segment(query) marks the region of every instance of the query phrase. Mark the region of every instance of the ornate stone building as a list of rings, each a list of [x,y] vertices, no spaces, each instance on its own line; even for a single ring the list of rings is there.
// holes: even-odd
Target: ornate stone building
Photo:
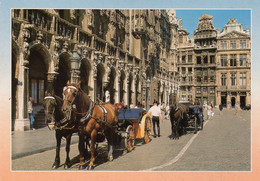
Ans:
[[[215,29],[213,25],[212,16],[205,14],[199,18],[198,27],[194,33],[194,37],[188,38],[189,33],[182,28],[182,20],[180,20],[180,25],[178,31],[178,70],[180,73],[179,78],[180,84],[179,99],[193,102],[197,101],[202,103],[205,102],[212,103],[216,105],[222,104],[228,108],[233,107],[237,103],[243,106],[250,104],[251,94],[251,39],[249,34],[249,30],[243,30],[242,25],[237,23],[235,19],[230,19],[228,23],[221,32]]]
[[[251,39],[249,33],[248,26],[247,30],[243,30],[242,25],[237,23],[235,19],[230,19],[222,32],[218,34],[217,41],[218,50],[217,55],[217,70],[216,74],[217,78],[217,85],[216,104],[222,104],[228,107],[234,107],[237,102],[241,106],[247,105],[251,103],[251,65]]]
[[[187,100],[191,102],[195,102],[195,97],[194,76],[194,69],[195,61],[194,44],[194,40],[193,38],[189,38],[189,34],[182,26],[182,19],[180,19],[180,23],[178,31],[178,46],[177,53],[178,51],[177,66],[178,64],[177,70],[179,73],[178,78],[180,85],[179,93],[180,97],[179,100]]]
[[[29,128],[29,122],[27,110],[27,103],[29,96],[33,97],[35,101],[34,109],[37,115],[42,109],[42,103],[45,95],[50,93],[62,96],[62,90],[68,80],[72,82],[81,82],[81,87],[95,102],[99,99],[103,101],[106,100],[104,94],[107,89],[110,93],[110,100],[112,103],[123,102],[128,106],[132,101],[135,105],[139,102],[152,104],[154,100],[161,102],[167,102],[169,96],[176,92],[178,86],[176,77],[177,71],[175,60],[177,56],[176,43],[178,20],[175,15],[175,10],[135,10],[113,9],[107,10],[103,9],[97,10],[88,9],[84,10],[70,9],[13,9],[11,14],[12,18],[12,129],[16,130],[25,130]],[[40,121],[36,118],[36,124]],[[151,81],[150,87],[147,85]]]

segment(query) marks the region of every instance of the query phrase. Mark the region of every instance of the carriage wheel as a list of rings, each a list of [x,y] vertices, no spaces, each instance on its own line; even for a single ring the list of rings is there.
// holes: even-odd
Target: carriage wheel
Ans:
[[[151,135],[152,125],[150,118],[146,118],[144,131],[144,135],[143,142],[147,144],[148,143],[149,143],[151,139]]]
[[[132,126],[133,125],[129,125],[126,130],[127,136],[126,134],[125,142],[125,146],[128,152],[131,152],[133,150],[135,142],[135,137],[134,130]]]

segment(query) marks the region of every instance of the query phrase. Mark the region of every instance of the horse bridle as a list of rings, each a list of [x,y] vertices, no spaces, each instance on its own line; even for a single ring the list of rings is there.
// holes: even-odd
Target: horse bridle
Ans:
[[[69,105],[66,109],[66,114],[68,114],[68,110],[70,115],[72,110],[75,114],[85,115],[80,119],[81,124],[82,123],[85,123],[87,121],[92,117],[92,113],[93,111],[94,105],[93,101],[90,100],[89,110],[86,112],[79,112],[75,111],[76,107],[76,106],[77,105],[73,104],[79,91],[75,86],[68,86],[64,88],[63,92],[64,92],[68,89],[71,88],[75,90],[77,90],[72,94],[74,98],[72,99],[74,100],[68,100],[68,99],[64,97],[64,101],[66,101],[70,104]]]
[[[59,125],[58,126],[56,121],[54,121],[54,128],[55,130],[59,129],[60,130],[66,128],[69,123],[69,121],[65,116],[63,119],[59,121]],[[49,99],[54,99],[52,100],[56,101],[55,97],[51,96],[46,96],[44,99],[44,100]],[[55,109],[55,107],[52,112],[53,113],[49,113],[47,109],[48,114],[50,114],[54,115]],[[47,125],[49,129],[50,130],[51,130],[49,126],[49,124],[47,124]]]
[[[46,97],[44,97],[44,100],[47,100],[47,99],[53,99],[55,101],[56,101],[55,98],[53,96],[46,96]],[[54,115],[54,112],[55,112],[55,108],[53,109],[52,113],[51,113],[48,111],[48,107],[47,107],[47,112],[48,114]],[[52,129],[50,128],[48,123],[46,123],[50,131]],[[53,120],[52,121],[53,121]],[[54,122],[55,123],[55,122]],[[55,125],[55,124],[54,125]]]

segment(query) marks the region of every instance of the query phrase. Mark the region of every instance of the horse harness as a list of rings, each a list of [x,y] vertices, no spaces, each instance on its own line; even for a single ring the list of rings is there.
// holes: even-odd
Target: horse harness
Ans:
[[[61,130],[66,129],[71,130],[75,128],[75,125],[71,127],[66,127],[68,126],[70,122],[69,121],[65,116],[64,118],[57,123],[59,123],[58,126],[56,121],[55,120],[54,129],[57,130]],[[47,96],[43,99],[47,100],[45,99],[52,99],[56,101],[55,97],[51,96]],[[54,116],[55,109],[53,109],[52,113]],[[50,129],[49,126],[50,125],[47,125],[49,129]]]
[[[181,117],[183,120],[184,108],[180,105],[176,108],[175,112],[177,112],[179,109],[181,112]]]

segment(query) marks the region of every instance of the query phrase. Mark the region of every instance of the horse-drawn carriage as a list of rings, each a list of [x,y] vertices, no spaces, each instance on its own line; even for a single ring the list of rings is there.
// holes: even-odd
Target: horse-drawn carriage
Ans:
[[[83,169],[85,164],[87,150],[87,146],[89,144],[91,156],[88,166],[89,170],[93,168],[95,159],[94,155],[97,142],[106,138],[108,145],[108,160],[113,161],[113,148],[118,142],[118,138],[124,141],[127,151],[133,150],[134,144],[136,138],[142,138],[146,144],[150,141],[151,131],[151,121],[146,112],[142,109],[120,109],[123,107],[114,105],[108,102],[104,103],[93,102],[85,92],[80,87],[80,83],[71,85],[68,81],[68,85],[65,87],[63,92],[64,96],[63,100],[54,95],[45,97],[45,116],[47,125],[55,129],[56,133],[57,145],[55,161],[53,165],[53,169],[59,167],[60,160],[59,155],[61,138],[65,137],[67,141],[66,151],[67,153],[66,164],[65,162],[66,168],[70,166],[69,150],[71,137],[73,133],[78,132],[79,138],[79,145],[78,145],[80,156],[79,155],[80,163],[79,169]]]
[[[197,105],[193,105],[189,107],[189,119],[188,123],[189,127],[194,128],[194,132],[195,134],[197,133],[199,126],[201,131],[203,128],[203,115],[202,108],[199,106]]]
[[[185,105],[188,109],[188,117],[187,115],[188,123],[187,128],[191,129],[195,132],[193,133],[197,133],[199,126],[201,131],[203,128],[203,111],[201,106],[197,105],[190,105],[190,102],[188,101],[180,101],[179,104]]]
[[[143,139],[143,143],[148,143],[151,139],[151,131],[152,125],[150,117],[149,117],[147,112],[143,109],[135,108],[131,108],[133,109],[120,109],[118,119],[118,130],[122,139],[123,139],[125,147],[127,150],[129,152],[133,150],[135,143],[135,139]]]

